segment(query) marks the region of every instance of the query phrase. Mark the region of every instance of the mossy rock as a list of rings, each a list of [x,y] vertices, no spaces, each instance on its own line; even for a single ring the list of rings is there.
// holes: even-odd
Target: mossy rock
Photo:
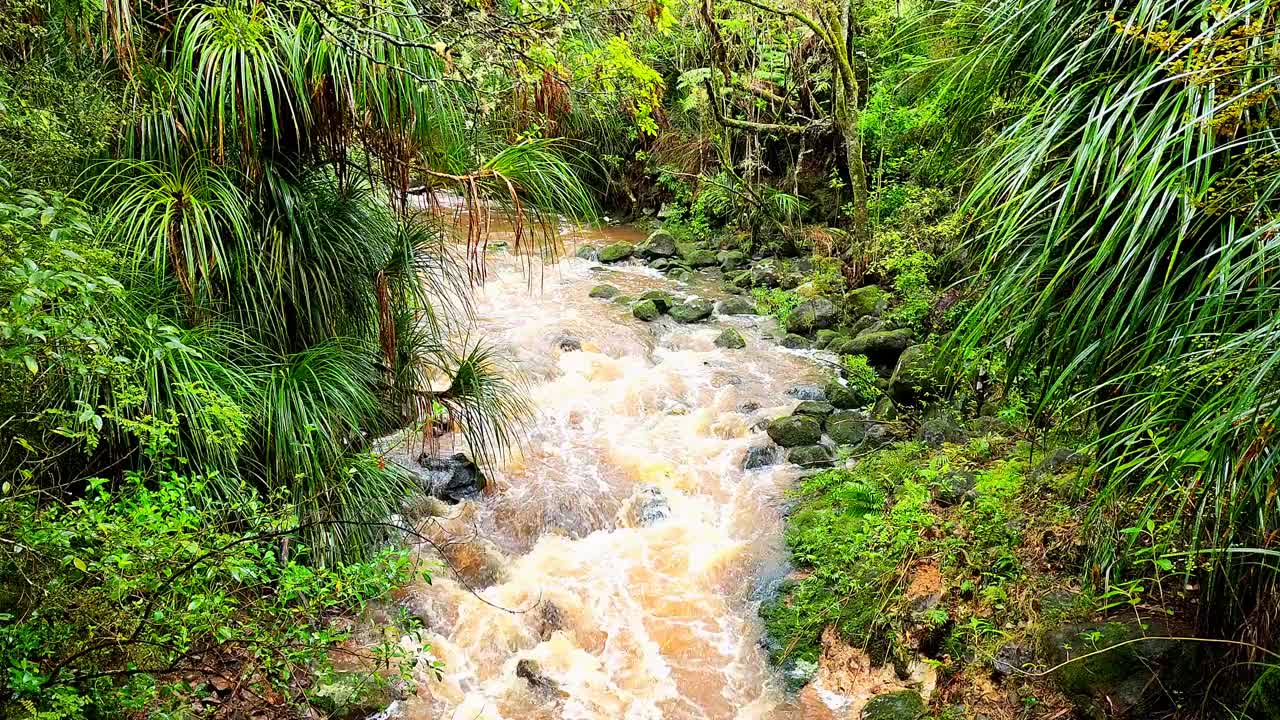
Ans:
[[[599,262],[606,263],[616,263],[627,259],[631,257],[634,251],[634,247],[631,243],[621,242],[608,245],[599,251]]]
[[[338,672],[329,682],[319,686],[312,694],[311,701],[312,706],[325,713],[327,717],[337,720],[354,720],[361,719],[380,712],[398,698],[387,681],[369,673],[353,672]]]
[[[826,432],[833,442],[839,445],[860,445],[866,437],[868,428],[871,423],[870,419],[862,412],[847,410],[839,410],[827,417],[825,421]]]
[[[748,260],[747,256],[740,251],[732,250],[725,250],[717,253],[718,264],[724,272],[728,272],[741,269],[747,266]]]
[[[739,297],[733,297],[722,300],[716,304],[715,309],[718,314],[723,315],[753,315],[757,314],[757,308],[754,302],[748,299]]]
[[[787,318],[786,326],[787,332],[805,335],[812,333],[817,330],[828,328],[835,324],[837,316],[837,308],[829,299],[818,297],[800,304],[793,308]]]
[[[780,340],[780,344],[784,347],[790,349],[807,349],[811,346],[809,340],[803,336],[793,333],[788,333]]]
[[[692,298],[678,305],[672,305],[668,311],[669,315],[678,322],[687,324],[703,321],[710,317],[713,311],[713,305],[709,300],[698,298]]]
[[[593,287],[589,293],[589,297],[593,298],[608,299],[612,298],[618,295],[620,291],[617,287],[609,284],[600,284]]]
[[[904,349],[899,357],[889,384],[889,393],[896,403],[908,405],[916,405],[943,397],[948,380],[945,374],[937,365],[936,354],[932,346],[925,344],[911,346]]]
[[[825,349],[837,338],[841,337],[839,333],[833,330],[827,329],[821,329],[816,332],[813,348],[821,350]]]
[[[894,330],[865,333],[842,344],[838,351],[842,354],[865,355],[872,364],[892,366],[911,343],[912,331],[907,328]]]
[[[787,461],[804,468],[821,467],[830,467],[834,462],[834,457],[830,449],[822,445],[815,444],[791,448],[787,454]]]
[[[584,245],[577,248],[575,255],[577,258],[589,261],[598,261],[599,253],[599,248],[594,245]]]
[[[641,300],[632,306],[632,313],[634,317],[643,321],[649,322],[657,319],[661,314],[656,304],[653,300]]]
[[[827,399],[835,408],[849,410],[860,408],[868,404],[874,400],[874,395],[870,396],[855,388],[843,384],[833,379],[824,388]]]
[[[627,295],[620,294],[613,297],[611,301],[616,304],[625,305],[630,305],[636,299]]]
[[[635,253],[641,257],[652,259],[659,258],[670,258],[676,255],[677,251],[676,241],[672,235],[664,229],[659,229],[651,233],[646,240],[635,248]]]
[[[716,252],[695,243],[677,243],[677,251],[682,263],[692,268],[712,267],[719,264]]]
[[[924,717],[927,711],[924,701],[920,694],[913,690],[901,690],[895,692],[879,695],[869,700],[862,710],[861,720],[919,720]]]
[[[746,347],[746,342],[741,333],[736,328],[724,328],[714,341],[717,347],[728,349],[742,349]]]
[[[674,303],[674,298],[668,291],[655,289],[646,291],[640,294],[639,299],[643,301],[652,301],[660,313],[664,313],[668,311]]]
[[[767,433],[772,440],[780,446],[788,448],[807,445],[816,445],[822,437],[822,427],[818,418],[804,415],[779,418],[774,420],[767,425]]]
[[[807,415],[821,418],[832,414],[835,409],[831,403],[824,401],[803,401],[793,410],[793,415]]]
[[[1200,648],[1188,647],[1175,640],[1164,639],[1188,634],[1186,629],[1172,627],[1159,620],[1143,623],[1128,621],[1063,626],[1045,634],[1041,641],[1042,662],[1050,666],[1062,666],[1052,674],[1063,692],[1071,698],[1082,714],[1087,716],[1105,707],[1111,716],[1123,717],[1137,710],[1161,692],[1161,687],[1184,687],[1197,681],[1202,659],[1196,651]],[[1067,664],[1071,658],[1080,658]],[[1090,654],[1105,649],[1109,651]]]
[[[888,302],[887,294],[877,285],[869,285],[854,290],[846,294],[844,300],[845,310],[848,317],[853,318],[860,318],[864,316],[879,316],[887,306]]]

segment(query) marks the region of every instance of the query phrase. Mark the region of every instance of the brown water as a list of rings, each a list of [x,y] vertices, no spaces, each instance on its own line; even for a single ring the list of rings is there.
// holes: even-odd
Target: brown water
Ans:
[[[534,271],[533,289],[525,260],[497,253],[476,301],[477,326],[522,372],[537,413],[528,442],[500,471],[490,473],[496,492],[450,509],[451,517],[430,522],[423,530],[446,547],[462,578],[441,569],[433,584],[413,588],[407,601],[428,619],[424,656],[444,662],[444,678],[436,681],[423,666],[416,695],[401,705],[405,718],[458,720],[775,718],[786,703],[767,666],[757,612],[760,586],[783,568],[780,509],[795,468],[784,465],[750,471],[740,469],[747,447],[768,443],[759,422],[787,412],[797,401],[784,393],[789,387],[822,378],[816,361],[761,338],[773,321],[752,316],[714,317],[707,323],[684,326],[665,318],[650,324],[633,319],[626,306],[587,297],[590,287],[607,281],[631,296],[654,287],[717,298],[714,279],[682,286],[641,265],[604,268],[572,256],[576,243],[643,239],[634,228],[613,228],[566,237],[565,259]],[[748,340],[746,350],[720,350],[712,341],[725,325],[737,326]],[[520,660],[533,660],[549,683],[534,684],[516,674]],[[561,351],[558,341],[567,336],[581,341],[582,351]],[[643,511],[663,515],[667,517],[641,523]],[[416,652],[422,645],[408,637],[403,642]]]

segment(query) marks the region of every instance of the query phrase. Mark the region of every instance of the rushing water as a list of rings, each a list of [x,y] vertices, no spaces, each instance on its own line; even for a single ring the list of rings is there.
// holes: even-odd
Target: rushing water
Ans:
[[[760,421],[785,413],[796,401],[785,390],[821,378],[815,361],[762,338],[772,320],[753,316],[713,317],[706,323],[680,326],[667,318],[649,324],[634,319],[626,306],[587,296],[591,286],[606,282],[633,296],[653,287],[717,298],[714,279],[683,286],[643,266],[601,266],[572,256],[576,242],[641,241],[637,230],[621,227],[566,236],[565,258],[530,273],[526,261],[502,253],[490,258],[489,275],[476,300],[477,327],[523,372],[537,415],[527,442],[503,468],[489,474],[496,490],[475,502],[465,502],[423,527],[445,550],[462,577],[441,570],[432,584],[412,588],[405,602],[428,621],[422,640],[444,667],[443,681],[421,672],[417,693],[401,705],[405,718],[463,720],[777,718],[791,715],[761,647],[762,629],[757,613],[761,588],[783,568],[780,510],[795,469],[785,464],[746,472],[741,467],[748,446],[768,444]],[[745,350],[719,349],[713,339],[726,324],[739,328],[749,343]],[[580,352],[560,348],[566,337],[582,343]]]

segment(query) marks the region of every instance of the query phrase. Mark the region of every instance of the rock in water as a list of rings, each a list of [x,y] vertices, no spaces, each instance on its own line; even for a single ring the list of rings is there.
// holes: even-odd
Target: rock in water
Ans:
[[[725,328],[717,337],[713,343],[718,347],[729,349],[741,349],[745,348],[746,344],[745,340],[740,332],[734,328]]]
[[[634,497],[630,510],[631,519],[635,527],[648,527],[656,524],[668,518],[671,513],[670,504],[659,488],[652,486],[645,486],[638,491]]]
[[[862,711],[861,720],[918,720],[926,715],[926,706],[920,694],[913,690],[903,690],[895,692],[879,695],[867,702]]]
[[[623,242],[619,242],[608,245],[599,252],[599,261],[605,263],[616,263],[628,259],[632,255],[634,248],[630,243]]]
[[[823,401],[802,401],[793,411],[793,415],[804,415],[813,416],[821,418],[832,414],[835,408],[830,403]]]
[[[710,301],[699,298],[688,299],[682,304],[672,306],[667,313],[676,321],[682,323],[690,323],[699,322],[708,318],[712,314],[713,306]]]
[[[806,384],[793,386],[786,391],[786,395],[801,400],[827,400],[823,387],[816,385]]]
[[[787,460],[793,464],[806,468],[815,467],[829,467],[834,463],[834,457],[830,450],[824,446],[815,444],[796,447],[789,450],[787,454]]]
[[[905,328],[896,330],[865,333],[843,343],[837,351],[841,354],[866,355],[871,363],[893,367],[900,356],[910,343],[912,334],[910,329]]]
[[[789,333],[782,338],[780,343],[784,348],[793,349],[808,349],[810,344],[808,340],[800,334]]]
[[[715,309],[718,314],[723,315],[754,315],[758,313],[755,304],[749,300],[739,297],[731,297],[717,303]]]
[[[577,248],[575,255],[581,259],[591,261],[598,261],[599,255],[599,249],[593,245],[585,245]]]
[[[551,696],[561,695],[563,692],[556,681],[543,674],[540,666],[536,660],[523,658],[517,662],[516,671],[517,677],[525,680],[532,689],[544,695]]]
[[[554,340],[554,345],[563,352],[567,352],[582,351],[582,346],[581,341],[577,338],[565,333],[556,336]]]
[[[803,335],[807,335],[817,330],[831,327],[835,322],[837,315],[837,310],[834,304],[828,299],[819,297],[796,306],[788,316],[786,326],[787,332]]]
[[[632,315],[636,318],[646,322],[653,321],[659,317],[660,312],[656,304],[653,300],[643,300],[632,306]]]
[[[780,446],[788,448],[806,445],[816,445],[821,438],[822,433],[821,424],[817,418],[802,415],[779,418],[769,423],[767,427],[767,433],[772,440]]]
[[[748,261],[746,255],[740,251],[728,250],[717,253],[717,257],[722,271],[727,272],[741,269],[746,267]]]
[[[670,258],[676,255],[677,249],[675,240],[671,234],[664,229],[659,229],[651,233],[645,241],[635,248],[636,254],[645,259]]]
[[[674,302],[673,296],[669,292],[662,290],[655,289],[646,291],[639,296],[639,300],[645,300],[652,301],[660,313],[665,313],[669,311]]]
[[[742,464],[743,470],[751,470],[774,465],[777,461],[777,454],[776,447],[772,446],[758,446],[748,448]]]
[[[589,297],[604,299],[609,299],[615,296],[619,293],[619,289],[613,285],[607,284],[600,284],[593,287],[589,293]]]
[[[486,478],[475,463],[462,453],[458,453],[448,458],[439,458],[423,453],[418,457],[418,463],[423,469],[415,473],[423,490],[428,494],[453,504],[481,493],[486,485]]]

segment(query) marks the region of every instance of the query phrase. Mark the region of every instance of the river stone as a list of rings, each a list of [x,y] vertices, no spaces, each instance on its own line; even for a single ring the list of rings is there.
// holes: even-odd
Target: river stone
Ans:
[[[630,305],[636,299],[628,295],[620,294],[612,298],[611,303],[623,305]]]
[[[841,336],[836,331],[828,329],[821,329],[816,332],[813,348],[821,350],[826,349],[832,341]]]
[[[866,436],[870,420],[865,414],[859,411],[841,410],[833,413],[825,419],[826,431],[831,440],[838,445],[857,445],[862,443]]]
[[[598,261],[599,253],[599,248],[594,245],[584,245],[577,248],[575,254],[578,258],[589,261]]]
[[[742,467],[745,471],[770,466],[777,462],[777,448],[774,446],[757,446],[748,448],[743,460]]]
[[[722,300],[716,304],[716,312],[721,315],[753,315],[758,313],[755,304],[750,300],[740,297],[733,297]]]
[[[780,446],[787,448],[817,444],[821,438],[822,430],[818,419],[811,416],[800,415],[780,418],[771,421],[767,427],[767,433],[772,440]]]
[[[801,400],[827,400],[824,390],[821,386],[810,384],[802,384],[791,387],[786,391],[786,395],[793,398]]]
[[[654,270],[664,271],[668,270],[675,266],[675,262],[667,258],[657,258],[652,260],[648,263]]]
[[[813,444],[791,448],[787,454],[787,462],[803,467],[830,467],[834,462],[834,457],[830,449],[822,445]]]
[[[846,313],[851,318],[860,318],[866,316],[879,316],[887,306],[888,299],[886,294],[878,285],[870,285],[853,290],[845,295],[844,302]]]
[[[645,486],[639,490],[631,507],[631,514],[636,527],[650,527],[668,518],[672,512],[668,501],[659,488],[652,486]]]
[[[727,275],[726,282],[744,291],[752,286],[752,274],[750,270],[746,270],[735,273],[730,273]]]
[[[786,328],[788,332],[805,335],[809,334],[817,330],[831,327],[835,322],[837,315],[837,310],[834,304],[828,299],[820,297],[802,303],[793,308],[787,319]]]
[[[915,345],[905,349],[900,356],[890,379],[889,393],[895,402],[906,405],[915,405],[940,398],[945,394],[946,377],[938,368],[932,347],[928,345]]]
[[[605,263],[613,263],[622,261],[628,259],[633,253],[634,247],[631,243],[621,242],[608,245],[601,250],[599,254],[599,261]]]
[[[859,408],[866,404],[866,399],[849,387],[833,379],[825,386],[824,390],[827,400],[836,408],[849,410]]]
[[[528,658],[522,658],[516,663],[516,677],[523,679],[529,684],[530,688],[544,695],[553,696],[562,694],[560,687],[556,682],[544,674],[538,662]]]
[[[717,337],[714,342],[717,347],[728,349],[742,349],[746,347],[746,343],[741,333],[736,328],[725,328]]]
[[[866,425],[864,439],[864,443],[870,448],[875,448],[887,444],[893,440],[893,433],[892,429],[889,425],[882,423],[870,423]]]
[[[563,333],[556,336],[553,342],[557,348],[564,352],[582,351],[582,346],[581,341],[577,338],[566,333]]]
[[[661,314],[654,300],[641,300],[632,306],[632,313],[635,318],[647,322],[657,319]]]
[[[677,243],[677,251],[682,262],[686,265],[693,268],[711,267],[719,264],[715,251],[702,247],[695,243]]]
[[[659,229],[651,233],[646,240],[635,248],[636,254],[643,258],[651,259],[662,258],[670,258],[675,256],[677,252],[676,242],[673,236],[664,229]]]
[[[676,321],[682,323],[691,323],[703,321],[713,313],[713,305],[709,300],[698,298],[692,298],[679,305],[673,305],[667,313]]]
[[[639,297],[640,300],[652,301],[660,313],[664,313],[668,311],[674,303],[673,295],[665,290],[654,289],[643,292]]]
[[[895,692],[879,695],[869,700],[863,708],[861,715],[861,720],[918,720],[926,715],[926,706],[920,694],[913,690],[901,690]]]
[[[744,268],[747,264],[747,258],[745,254],[739,251],[733,250],[725,250],[717,253],[717,258],[722,271],[727,272]]]
[[[607,284],[600,284],[593,287],[588,294],[590,298],[610,299],[619,294],[619,289],[613,285]]]
[[[904,328],[898,330],[864,333],[842,344],[839,350],[841,354],[866,355],[873,364],[892,366],[910,343],[912,333],[910,329]]]
[[[833,413],[834,407],[829,403],[825,401],[811,401],[803,401],[793,410],[793,415],[806,415],[822,418]]]
[[[792,333],[787,333],[780,341],[782,347],[790,349],[808,349],[810,344],[808,340],[804,336]]]
[[[668,276],[677,282],[686,283],[690,282],[693,278],[693,274],[688,268],[678,267],[669,272]]]
[[[477,495],[485,489],[486,478],[473,461],[464,454],[457,453],[447,458],[435,457],[423,452],[418,458],[418,464],[422,469],[414,473],[424,492],[452,504]]]
[[[774,288],[778,287],[780,280],[776,265],[770,261],[766,261],[757,264],[750,270],[750,281],[752,287]]]

